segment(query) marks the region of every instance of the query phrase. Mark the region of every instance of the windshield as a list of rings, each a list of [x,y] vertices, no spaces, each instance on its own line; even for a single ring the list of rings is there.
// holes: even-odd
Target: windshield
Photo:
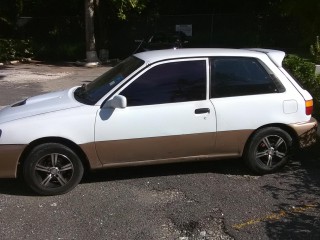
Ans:
[[[140,67],[143,65],[144,61],[133,56],[131,56],[120,63],[102,75],[97,78],[93,81],[86,85],[85,84],[80,87],[76,89],[75,94],[74,92],[75,97],[79,102],[87,104],[92,105],[99,101],[99,100],[119,83]]]

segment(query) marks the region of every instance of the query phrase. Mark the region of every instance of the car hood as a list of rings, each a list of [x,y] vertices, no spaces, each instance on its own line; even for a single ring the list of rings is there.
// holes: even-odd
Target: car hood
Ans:
[[[75,100],[73,96],[73,92],[78,87],[74,87],[66,90],[55,92],[45,94],[29,98],[23,101],[18,102],[10,106],[8,106],[0,110],[0,124],[6,122],[41,114],[72,108],[79,107],[83,105]]]

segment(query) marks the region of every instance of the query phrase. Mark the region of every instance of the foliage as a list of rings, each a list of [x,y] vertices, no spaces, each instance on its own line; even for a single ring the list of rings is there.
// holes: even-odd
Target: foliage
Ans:
[[[314,45],[312,45],[310,46],[310,50],[312,57],[316,64],[320,64],[320,45],[319,36],[317,36]]]
[[[33,56],[33,49],[30,40],[24,40],[4,39],[0,39],[0,61],[6,61],[20,59],[29,57]]]
[[[315,104],[314,109],[314,116],[319,122],[320,120],[320,100],[319,96],[320,94],[318,91],[317,93],[313,93],[313,97],[318,101],[315,101],[314,106]],[[316,75],[316,81],[319,85],[320,83],[320,74]],[[319,87],[318,90],[319,92]],[[316,94],[318,95],[315,95]]]
[[[312,63],[306,60],[295,55],[288,55],[284,60],[284,66],[305,88],[309,89],[313,89],[317,84],[315,81],[315,65]]]
[[[35,47],[35,57],[38,59],[42,60],[46,60],[50,59],[51,60],[58,61],[63,59],[65,61],[67,60],[74,61],[78,59],[83,59],[86,57],[84,56],[85,50],[84,52],[85,47],[84,42],[70,42],[64,41],[66,42],[59,42],[51,44],[47,42],[39,42]]]
[[[112,2],[118,10],[118,17],[123,20],[125,20],[127,17],[127,12],[134,9],[135,10],[139,13],[146,7],[146,4],[147,0],[112,0]]]

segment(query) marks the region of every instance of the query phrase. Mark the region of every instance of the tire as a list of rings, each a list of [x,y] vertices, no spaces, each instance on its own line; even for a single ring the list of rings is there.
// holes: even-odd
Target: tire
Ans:
[[[84,171],[82,162],[73,150],[61,144],[55,143],[46,143],[36,147],[30,152],[23,165],[23,176],[25,181],[32,190],[41,195],[59,195],[70,191],[81,181]]]
[[[284,166],[288,162],[292,155],[293,145],[293,140],[291,136],[285,131],[279,128],[275,127],[268,127],[257,131],[251,138],[248,143],[244,157],[247,164],[255,173],[261,174],[265,174],[274,172],[278,170]]]

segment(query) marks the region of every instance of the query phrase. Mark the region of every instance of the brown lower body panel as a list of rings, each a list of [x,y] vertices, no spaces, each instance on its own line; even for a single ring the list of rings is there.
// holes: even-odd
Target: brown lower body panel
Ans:
[[[19,160],[20,157],[23,151],[26,146],[24,145],[0,145],[0,178],[13,178],[17,177],[17,168]]]
[[[204,133],[202,134],[194,134],[174,136],[170,136],[146,138],[119,140],[100,142],[96,142],[96,147],[99,158],[103,164],[114,163],[133,162],[147,160],[151,160],[186,157],[196,155],[206,155],[213,152],[215,133]]]
[[[102,166],[102,164],[97,155],[96,146],[97,145],[93,142],[90,143],[82,144],[80,146],[86,156],[88,161],[89,161],[90,168],[93,169],[101,168]]]
[[[232,155],[242,156],[242,154],[244,150],[245,145],[248,139],[253,132],[255,130],[235,130],[233,131],[225,131],[217,132],[216,142],[215,149],[214,153],[218,155],[218,156],[223,155],[227,155],[234,156]]]
[[[96,145],[97,153],[102,164],[106,167],[130,165],[155,164],[173,162],[189,161],[197,159],[209,159],[218,158],[237,157],[241,156],[247,140],[253,130],[241,130],[237,131],[230,131],[215,133],[189,134],[190,135],[172,136],[158,137],[138,139],[119,140],[102,142],[97,142]]]

